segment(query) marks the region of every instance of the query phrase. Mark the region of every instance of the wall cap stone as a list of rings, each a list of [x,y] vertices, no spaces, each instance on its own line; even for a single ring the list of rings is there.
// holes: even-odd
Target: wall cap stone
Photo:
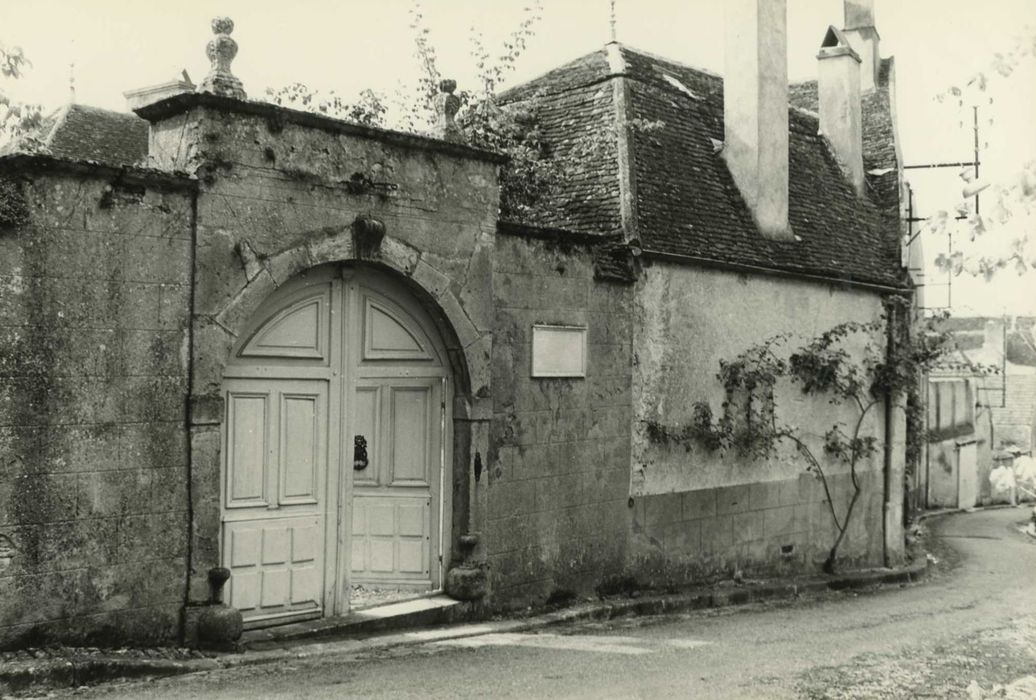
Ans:
[[[81,161],[66,159],[44,154],[10,154],[0,156],[0,173],[22,174],[29,173],[44,173],[67,174],[100,178],[117,178],[121,183],[159,186],[169,189],[195,192],[198,187],[197,179],[184,173],[133,166],[113,166],[91,161]]]
[[[153,124],[199,107],[207,107],[223,112],[262,117],[275,121],[344,134],[467,158],[501,164],[509,160],[506,155],[458,143],[449,142],[426,136],[361,125],[322,115],[288,108],[264,102],[241,100],[214,94],[197,92],[175,95],[138,108],[135,113]]]
[[[531,238],[543,240],[551,240],[571,244],[594,245],[621,241],[624,235],[620,233],[588,233],[548,227],[541,227],[513,221],[499,220],[497,224],[497,232],[501,234],[525,238]]]

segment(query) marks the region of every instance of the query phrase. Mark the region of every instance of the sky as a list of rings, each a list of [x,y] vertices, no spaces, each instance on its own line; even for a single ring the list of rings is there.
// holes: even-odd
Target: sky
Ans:
[[[209,20],[218,14],[233,17],[239,52],[232,68],[252,98],[262,98],[266,88],[297,82],[350,97],[366,87],[390,93],[401,82],[412,83],[420,69],[414,56],[411,23],[412,0],[296,0],[292,2],[259,0],[0,0],[0,43],[21,46],[34,65],[23,79],[3,87],[22,100],[56,107],[68,101],[73,75],[76,102],[124,110],[122,91],[171,80],[186,69],[196,83],[209,71],[204,47],[211,35]],[[970,105],[934,101],[935,95],[990,66],[995,54],[1010,49],[1020,38],[1036,36],[1036,0],[875,0],[882,56],[896,56],[898,121],[905,163],[971,160]],[[614,0],[617,40],[664,57],[723,73],[723,0]],[[498,50],[533,0],[426,0],[420,5],[443,74],[455,78],[462,87],[476,85],[468,36],[478,31],[491,51]],[[980,106],[983,172],[1007,181],[1036,151],[1036,61],[1030,60],[1009,78],[991,85]],[[507,83],[519,83],[602,46],[610,39],[610,0],[543,0],[542,19]],[[1020,277],[1005,270],[991,283],[965,275],[953,279],[954,313],[1036,313],[1036,270]],[[817,50],[828,25],[842,26],[842,0],[788,0],[789,76],[791,80],[815,79]],[[918,197],[920,216],[954,206],[961,187],[956,172],[911,171],[910,178]],[[1016,217],[1005,234],[1013,239],[1031,227],[1032,218]],[[946,245],[945,237],[926,237],[925,247],[930,259]],[[944,304],[945,287],[929,289],[930,305]],[[975,250],[997,247],[994,241],[979,240]],[[939,275],[930,268],[926,280],[935,284]]]

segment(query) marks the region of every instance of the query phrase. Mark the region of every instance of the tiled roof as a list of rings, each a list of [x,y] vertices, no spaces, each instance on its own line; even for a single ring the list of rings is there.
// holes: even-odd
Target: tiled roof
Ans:
[[[141,164],[147,161],[148,149],[148,123],[134,114],[117,112],[80,104],[69,104],[44,118],[34,138],[47,153],[55,157],[80,162],[92,161],[114,166]],[[18,150],[16,142],[10,150]]]
[[[148,122],[130,113],[121,113],[83,105],[72,104],[67,107],[63,116],[59,116],[51,133],[46,142],[52,154],[57,157],[79,160],[90,160],[113,165],[131,165],[145,162],[148,154]]]
[[[863,127],[863,157],[869,196],[890,220],[890,228],[895,220],[895,228],[889,229],[897,235],[891,238],[890,243],[898,249],[898,225],[900,205],[899,178],[899,164],[896,151],[894,123],[892,109],[893,105],[894,58],[882,58],[875,90],[864,93],[862,97]],[[794,106],[814,112],[818,111],[818,86],[815,80],[790,85],[790,101]]]
[[[551,156],[560,166],[563,173],[560,185],[540,200],[523,223],[569,230],[580,233],[605,234],[618,232],[621,228],[618,154],[614,131],[616,111],[607,60],[603,52],[596,52],[560,67],[535,80],[505,92],[500,98],[501,105],[521,103],[534,109],[533,115],[542,137],[550,146]]]
[[[628,97],[627,114],[631,146],[631,176],[635,198],[637,231],[645,250],[724,263],[738,264],[887,285],[903,284],[897,260],[883,243],[885,223],[876,205],[857,196],[839,167],[826,140],[818,136],[817,117],[790,109],[790,221],[798,241],[777,242],[760,235],[723,159],[712,143],[724,139],[722,81],[719,76],[620,46]],[[615,109],[606,52],[600,51],[563,66],[502,96],[505,102],[539,95],[540,109],[558,121],[545,124],[542,136],[563,153],[587,134],[606,134],[616,123],[603,109]],[[542,214],[555,217],[550,225],[585,232],[594,225],[601,234],[620,227],[617,157],[614,146],[607,149],[592,149],[576,170],[578,177],[562,183]],[[566,201],[570,199],[602,216],[577,218],[567,213]],[[597,207],[591,207],[586,197],[605,192]],[[588,102],[587,93],[600,97]],[[615,137],[598,140],[613,144]]]
[[[1001,442],[1007,439],[1017,443],[1024,452],[1033,449],[1032,438],[1036,421],[1036,375],[1013,375],[1009,374],[1006,379],[1006,406],[1001,407],[997,401],[1000,397],[998,392],[987,393],[985,400],[992,404],[993,421]]]

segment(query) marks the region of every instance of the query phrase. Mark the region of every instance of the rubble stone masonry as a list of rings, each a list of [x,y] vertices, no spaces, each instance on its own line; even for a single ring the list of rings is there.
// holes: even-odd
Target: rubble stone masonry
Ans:
[[[579,247],[511,236],[499,236],[494,261],[494,295],[496,314],[494,327],[492,444],[486,534],[487,552],[493,586],[493,604],[498,607],[514,607],[570,594],[591,592],[606,577],[624,569],[630,528],[629,479],[631,400],[631,286],[595,280],[590,253]],[[583,325],[587,326],[587,372],[585,378],[531,378],[531,332],[534,324]]]
[[[192,182],[162,175],[130,177],[103,169],[79,170],[58,164],[57,168],[25,178],[5,173],[8,196],[18,196],[22,217],[0,224],[0,648],[49,642],[166,642],[175,638],[183,599],[188,521],[185,404],[190,268]]]

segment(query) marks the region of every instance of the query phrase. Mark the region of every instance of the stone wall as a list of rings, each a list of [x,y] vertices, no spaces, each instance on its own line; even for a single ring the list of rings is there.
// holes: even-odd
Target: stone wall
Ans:
[[[717,377],[721,360],[730,360],[753,345],[782,332],[792,334],[791,349],[844,321],[867,322],[881,318],[880,294],[802,280],[751,275],[657,262],[646,268],[638,285],[634,342],[634,406],[631,493],[635,502],[631,567],[647,580],[682,581],[728,576],[737,571],[816,571],[834,540],[835,529],[820,482],[805,473],[805,462],[792,447],[783,446],[775,457],[764,460],[711,452],[699,445],[661,444],[651,438],[646,426],[652,421],[677,430],[690,422],[696,401],[708,401],[717,417],[727,396]],[[796,425],[823,463],[838,514],[844,513],[851,491],[847,466],[824,457],[821,436],[837,422],[850,434],[857,414],[854,408],[803,395],[797,386],[777,385],[774,401],[780,421]],[[863,488],[847,537],[840,550],[846,563],[869,565],[882,564],[883,451],[881,447],[873,457],[857,466]],[[884,410],[880,404],[869,412],[862,434],[877,436],[883,447],[885,435]],[[895,488],[901,488],[904,453],[901,428],[896,439]],[[900,525],[888,533],[894,556],[902,556]],[[885,346],[881,332],[871,342]],[[903,499],[893,495],[894,506]]]
[[[17,190],[22,215],[0,222],[0,648],[54,642],[171,643],[176,637],[185,584],[188,517],[185,417],[191,230],[191,183],[170,177],[78,169],[66,164],[42,159],[19,164],[17,182],[7,173],[7,196]],[[42,163],[48,170],[27,172]]]
[[[516,607],[574,593],[583,594],[625,570],[630,527],[629,474],[631,399],[632,286],[594,280],[591,253],[577,246],[499,235],[494,260],[494,327],[492,448],[489,468],[485,544],[490,569],[494,607]],[[585,378],[531,378],[531,333],[533,324],[583,325],[587,327],[587,372]]]

